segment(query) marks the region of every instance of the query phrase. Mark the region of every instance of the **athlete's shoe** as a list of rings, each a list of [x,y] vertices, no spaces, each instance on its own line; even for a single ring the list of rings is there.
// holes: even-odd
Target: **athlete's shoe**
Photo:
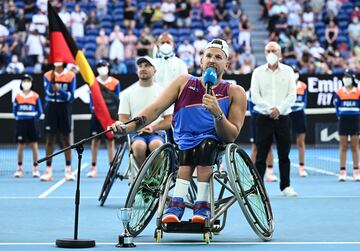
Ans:
[[[97,177],[97,172],[96,167],[92,167],[91,170],[92,171],[90,171],[85,175],[89,178],[93,178]]]
[[[282,195],[286,197],[294,197],[298,196],[298,193],[290,186],[286,187],[283,191],[282,189],[281,194]]]
[[[353,179],[354,181],[358,181],[359,183],[360,179],[360,175],[359,170],[354,170],[353,173]]]
[[[210,218],[211,213],[209,205],[209,203],[205,201],[196,201],[194,205],[194,213],[192,218],[192,222],[195,223],[197,223],[204,224],[205,220],[209,218]]]
[[[348,179],[347,178],[346,170],[342,170],[341,169],[340,174],[338,177],[338,181],[343,182],[344,182]]]
[[[33,169],[33,173],[32,173],[34,178],[39,178],[40,177],[40,173],[37,166],[34,166]]]
[[[267,182],[276,182],[278,179],[276,175],[274,174],[267,174],[265,180]]]
[[[300,166],[299,169],[299,176],[302,177],[307,177],[308,175],[308,173],[306,171],[304,166]]]
[[[173,197],[170,202],[169,205],[164,214],[162,217],[162,223],[166,224],[169,223],[176,223],[180,222],[182,217],[184,213],[185,207],[184,199],[179,197]]]
[[[52,171],[47,169],[46,172],[45,174],[44,172],[44,174],[40,176],[40,181],[43,181],[48,182],[53,180]]]
[[[16,178],[19,178],[23,176],[23,171],[22,167],[19,166],[14,174],[15,179]]]

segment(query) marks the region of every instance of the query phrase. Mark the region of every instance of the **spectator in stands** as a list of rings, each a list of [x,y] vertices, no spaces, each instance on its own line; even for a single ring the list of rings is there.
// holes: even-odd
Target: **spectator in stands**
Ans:
[[[39,33],[37,29],[33,30],[35,31],[29,33],[28,37],[25,44],[25,48],[28,62],[28,65],[33,66],[35,65],[38,56],[40,55],[44,55],[44,47],[46,43],[46,40],[44,36],[40,34]]]
[[[178,50],[178,54],[180,59],[185,62],[186,65],[189,73],[193,72],[194,68],[195,49],[193,45],[190,43],[188,38],[187,38],[179,45]]]
[[[239,58],[238,59],[240,65],[242,65],[246,62],[244,61],[251,62],[251,66],[252,70],[255,68],[256,64],[256,59],[254,55],[253,55],[251,51],[251,47],[248,47],[248,46],[244,48],[244,52],[240,54]]]
[[[90,10],[89,16],[88,16],[86,21],[85,24],[86,29],[98,29],[100,26],[100,21],[96,14],[96,11],[92,10],[91,12]]]
[[[71,28],[72,36],[75,38],[82,37],[80,38],[84,37],[84,25],[86,22],[87,18],[86,14],[82,11],[79,4],[76,4],[75,7],[75,12],[74,10],[71,14]]]
[[[338,129],[340,137],[340,170],[339,181],[346,181],[347,177],[346,166],[346,159],[348,144],[348,138],[350,135],[350,147],[352,155],[353,165],[353,181],[360,181],[359,164],[359,143],[360,121],[360,90],[355,82],[355,76],[350,71],[345,71],[342,81],[344,85],[343,87],[336,91],[336,96],[334,102],[336,109],[336,114],[339,120],[338,125]]]
[[[24,0],[24,11],[25,17],[27,14],[31,14],[31,17],[35,12],[36,7],[35,5],[35,1],[33,0]],[[32,19],[27,19],[28,22],[32,21],[30,20]]]
[[[133,0],[126,0],[124,7],[124,24],[127,30],[132,29],[134,28],[136,23],[135,19],[135,15],[137,10],[136,5],[131,1]]]
[[[311,8],[312,9],[315,16],[320,16],[323,11],[325,4],[325,0],[310,0],[310,3],[309,4]]]
[[[108,0],[94,0],[94,1],[96,5],[97,14],[100,18],[101,17],[105,16],[107,12],[107,8]]]
[[[225,5],[225,1],[223,0],[219,0],[219,1],[216,6],[215,13],[215,17],[218,22],[227,22],[229,18],[228,14],[228,10],[226,6]]]
[[[108,58],[109,56],[109,38],[106,34],[105,31],[106,30],[102,28],[99,30],[99,34],[96,38],[96,46],[97,44],[95,55],[95,59],[98,60],[102,59],[103,58]]]
[[[147,1],[145,6],[141,11],[141,17],[143,18],[143,22],[145,26],[151,27],[152,23],[152,21],[151,20],[154,13],[154,9],[152,5],[151,6],[151,1]]]
[[[17,9],[15,4],[14,1],[10,0],[7,5],[7,11],[6,9],[7,17],[5,20],[6,25],[10,28],[14,30],[16,25],[16,21]],[[5,10],[6,8],[6,2],[5,4]]]
[[[119,104],[120,87],[119,80],[111,76],[110,75],[110,65],[107,61],[103,60],[99,60],[96,66],[98,76],[95,78],[100,85],[100,89],[105,102],[108,109],[113,119],[116,120],[118,116],[117,117],[117,112]],[[98,137],[91,140],[91,170],[87,173],[87,177],[91,178],[95,178],[97,175],[97,156],[99,147],[102,139]],[[92,113],[91,120],[91,124],[90,129],[91,135],[96,135],[104,130],[98,119],[94,113],[94,104],[92,100],[92,96],[90,94],[90,108]],[[113,138],[111,139],[105,137],[105,140],[108,152],[108,159],[110,166],[114,156],[115,142]]]
[[[333,11],[332,10],[328,10],[327,13],[326,17],[324,18],[324,22],[327,26],[330,22],[331,21],[332,21],[336,24],[338,24],[338,20]]]
[[[309,45],[309,52],[316,58],[321,58],[321,57],[325,52],[324,48],[322,47],[321,46],[319,41],[317,40],[315,40],[314,42],[313,40],[313,44],[312,42],[310,47]]]
[[[20,38],[22,42],[25,42],[26,36],[26,30],[27,32],[26,25],[27,22],[24,15],[24,10],[20,8],[18,11],[16,18],[15,25],[15,29],[19,34]]]
[[[38,178],[40,175],[37,162],[38,158],[38,141],[40,137],[39,118],[43,112],[40,97],[36,92],[31,90],[33,78],[29,75],[25,74],[22,78],[20,85],[20,92],[16,96],[13,105],[13,112],[15,116],[16,124],[15,126],[16,130],[16,140],[18,144],[18,148],[17,152],[18,158],[18,166],[14,175],[17,179],[18,178],[23,176],[23,152],[25,144],[28,141],[32,150],[33,164],[33,169],[32,176]]]
[[[42,11],[40,12],[46,13],[47,11],[47,6],[48,0],[36,0],[36,5],[39,11],[40,10]]]
[[[359,43],[360,41],[360,26],[359,17],[354,17],[348,27],[348,34],[349,34],[351,49],[356,42]]]
[[[219,24],[217,20],[215,19],[213,20],[212,21],[211,25],[207,27],[208,35],[208,39],[211,40],[214,38],[219,37],[220,37],[221,33],[222,33],[222,29]]]
[[[232,3],[232,4],[229,11],[229,18],[235,20],[240,20],[242,13],[241,7],[239,2],[237,0],[233,0]]]
[[[114,27],[113,31],[111,32],[109,40],[110,40],[111,46],[110,44],[109,59],[112,61],[116,59],[120,60],[118,61],[123,61],[125,57],[124,53],[124,43],[123,45],[124,36],[123,32],[122,32],[120,27],[117,23]]]
[[[354,47],[350,53],[349,59],[347,60],[348,62],[348,67],[352,72],[356,72],[356,73],[360,72],[360,45],[359,47],[358,43],[355,43]],[[358,51],[358,57],[356,51]]]
[[[292,121],[292,130],[294,135],[296,135],[296,142],[298,149],[299,172],[299,176],[304,177],[308,176],[308,173],[306,172],[304,163],[305,161],[305,143],[306,123],[306,119],[305,110],[307,103],[307,85],[303,82],[299,80],[299,72],[296,67],[294,70],[295,74],[296,88],[297,96],[295,104],[291,108],[290,117]]]
[[[146,57],[141,57],[136,60],[137,69],[137,73],[139,80],[122,92],[120,97],[121,99],[120,105],[118,111],[120,121],[125,122],[137,116],[143,109],[157,98],[163,90],[165,88],[154,81],[154,75],[156,71],[155,64],[152,58],[145,56]],[[136,132],[130,134],[132,143],[131,146],[137,166],[141,167],[146,158],[146,153],[151,152],[162,145],[165,141],[165,130],[171,128],[172,111],[171,107],[161,113],[159,117],[151,124]]]
[[[163,15],[164,15],[161,9],[161,4],[159,3],[155,3],[154,7],[154,11],[151,21],[153,26],[156,25],[162,26],[163,19]]]
[[[331,47],[334,52],[337,48],[337,38],[339,34],[339,29],[337,25],[332,21],[330,21],[330,22],[326,27],[325,32],[326,44],[326,48],[328,49]]]
[[[353,19],[357,17],[359,20],[360,18],[360,9],[358,5],[354,5],[353,10],[351,14],[351,19]]]
[[[19,60],[22,61],[24,54],[24,44],[21,40],[19,35],[18,32],[14,32],[12,36],[12,43],[10,45],[9,50],[12,55],[17,55]]]
[[[288,26],[287,15],[286,13],[282,12],[280,12],[278,18],[275,23],[275,32],[279,34],[283,33],[287,33]]]
[[[315,17],[313,12],[310,6],[308,6],[304,8],[304,11],[302,15],[302,25],[303,27],[307,27],[309,26],[314,27]]]
[[[194,42],[193,41],[193,45],[195,49],[195,66],[196,70],[201,70],[200,67],[200,60],[202,56],[208,42],[207,41],[204,37],[204,32],[201,30],[196,30],[194,33],[196,38]],[[201,72],[196,72],[196,74],[201,74]]]
[[[45,122],[44,122],[46,134],[46,154],[47,156],[52,154],[55,146],[57,135],[60,139],[64,148],[70,146],[71,118],[72,101],[74,100],[74,94],[76,86],[76,76],[73,72],[65,70],[64,63],[59,61],[54,63],[54,69],[45,73],[44,75],[45,97],[46,104],[45,105]],[[69,150],[64,152],[65,158],[65,181],[71,181],[75,180],[75,177],[71,170],[71,150]],[[52,159],[46,160],[46,171],[40,178],[41,181],[53,181],[52,170]]]
[[[337,0],[327,0],[326,5],[327,10],[331,10],[334,14],[336,17],[338,14],[339,10],[340,10],[342,5],[341,1]]]
[[[299,3],[294,0],[290,0],[292,1],[288,1],[287,6],[288,10],[287,21],[288,26],[292,29],[301,28],[301,24],[302,22],[300,14],[301,14],[302,10],[302,8]]]
[[[124,36],[123,45],[124,43],[125,59],[135,59],[137,56],[137,51],[136,46],[138,39],[134,34],[132,29],[128,29],[130,30],[127,30],[127,34]]]
[[[58,14],[62,21],[69,30],[70,30],[71,24],[71,16],[69,12],[68,13],[67,9],[65,5],[61,8],[61,10]]]
[[[6,72],[12,74],[19,74],[23,73],[24,69],[24,66],[22,62],[19,62],[18,57],[15,53],[11,58],[11,62],[8,65],[6,69]]]
[[[215,17],[215,5],[210,1],[212,0],[206,0],[205,2],[201,4],[201,15],[204,20],[204,21],[211,22]]]
[[[48,24],[48,19],[46,14],[40,9],[38,9],[37,13],[32,16],[32,22],[30,25],[29,30],[32,31],[36,29],[38,30],[38,31],[41,35],[45,35],[47,26]]]
[[[0,38],[2,38],[7,39],[5,38],[9,35],[9,31],[7,27],[2,23],[0,23]]]
[[[189,28],[191,25],[191,15],[192,7],[190,2],[192,1],[188,0],[185,1],[181,0],[177,0],[176,3],[176,10],[177,22],[177,26],[180,28],[185,27]]]
[[[246,47],[252,48],[251,47],[251,37],[252,27],[250,23],[247,15],[243,14],[241,17],[239,25],[239,32],[240,30],[238,37],[238,44],[242,50]]]
[[[137,42],[137,56],[148,56],[150,55],[150,51],[153,45],[153,42],[146,32],[146,31],[143,30],[141,33],[139,38]]]
[[[176,19],[175,13],[176,11],[176,4],[172,1],[174,0],[164,0],[161,5],[161,10],[163,14],[163,20],[164,28],[170,28],[175,27]]]
[[[172,35],[168,32],[164,32],[158,37],[157,42],[158,54],[154,61],[156,68],[155,78],[155,82],[164,87],[167,87],[170,82],[180,75],[188,72],[185,62],[180,59],[175,55],[174,40]]]

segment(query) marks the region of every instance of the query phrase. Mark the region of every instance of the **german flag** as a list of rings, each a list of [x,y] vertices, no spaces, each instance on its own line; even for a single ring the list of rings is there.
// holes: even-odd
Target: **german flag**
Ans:
[[[105,131],[114,121],[111,116],[104,100],[98,83],[93,72],[82,51],[78,49],[75,42],[69,33],[66,27],[54,9],[49,2],[48,3],[48,12],[50,44],[50,63],[59,62],[70,63],[75,64],[79,67],[80,73],[85,82],[88,84],[90,89],[94,106],[94,113],[97,118]],[[111,138],[114,136],[109,132],[106,137]]]

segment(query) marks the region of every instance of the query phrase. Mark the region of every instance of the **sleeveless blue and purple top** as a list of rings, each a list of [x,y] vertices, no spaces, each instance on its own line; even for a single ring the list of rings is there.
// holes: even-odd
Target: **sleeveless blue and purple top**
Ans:
[[[174,139],[180,150],[187,150],[195,147],[205,139],[211,138],[221,142],[223,141],[217,136],[215,128],[214,119],[210,112],[202,106],[202,100],[206,90],[201,83],[201,79],[197,77],[192,76],[191,75],[182,92],[176,101],[174,111],[173,117]],[[228,90],[230,85],[231,84],[225,81],[221,81],[219,85],[212,89],[213,90],[219,103],[219,105],[225,116],[227,117],[230,109],[230,100]]]

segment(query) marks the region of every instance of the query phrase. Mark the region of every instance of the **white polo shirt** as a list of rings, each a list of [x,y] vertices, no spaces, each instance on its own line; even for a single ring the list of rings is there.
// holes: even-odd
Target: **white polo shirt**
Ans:
[[[154,61],[156,65],[155,82],[165,88],[166,87],[181,74],[187,74],[188,72],[187,67],[184,61],[175,56],[174,56],[167,59],[163,58],[155,58]]]
[[[294,71],[291,67],[281,63],[280,62],[278,67],[274,72],[268,68],[268,64],[265,64],[258,67],[253,71],[251,82],[251,94],[252,100],[255,105],[254,109],[261,114],[265,115],[269,115],[271,112],[271,108],[276,107],[279,111],[281,115],[288,115],[291,111],[291,106],[295,104],[296,98],[296,84]]]

